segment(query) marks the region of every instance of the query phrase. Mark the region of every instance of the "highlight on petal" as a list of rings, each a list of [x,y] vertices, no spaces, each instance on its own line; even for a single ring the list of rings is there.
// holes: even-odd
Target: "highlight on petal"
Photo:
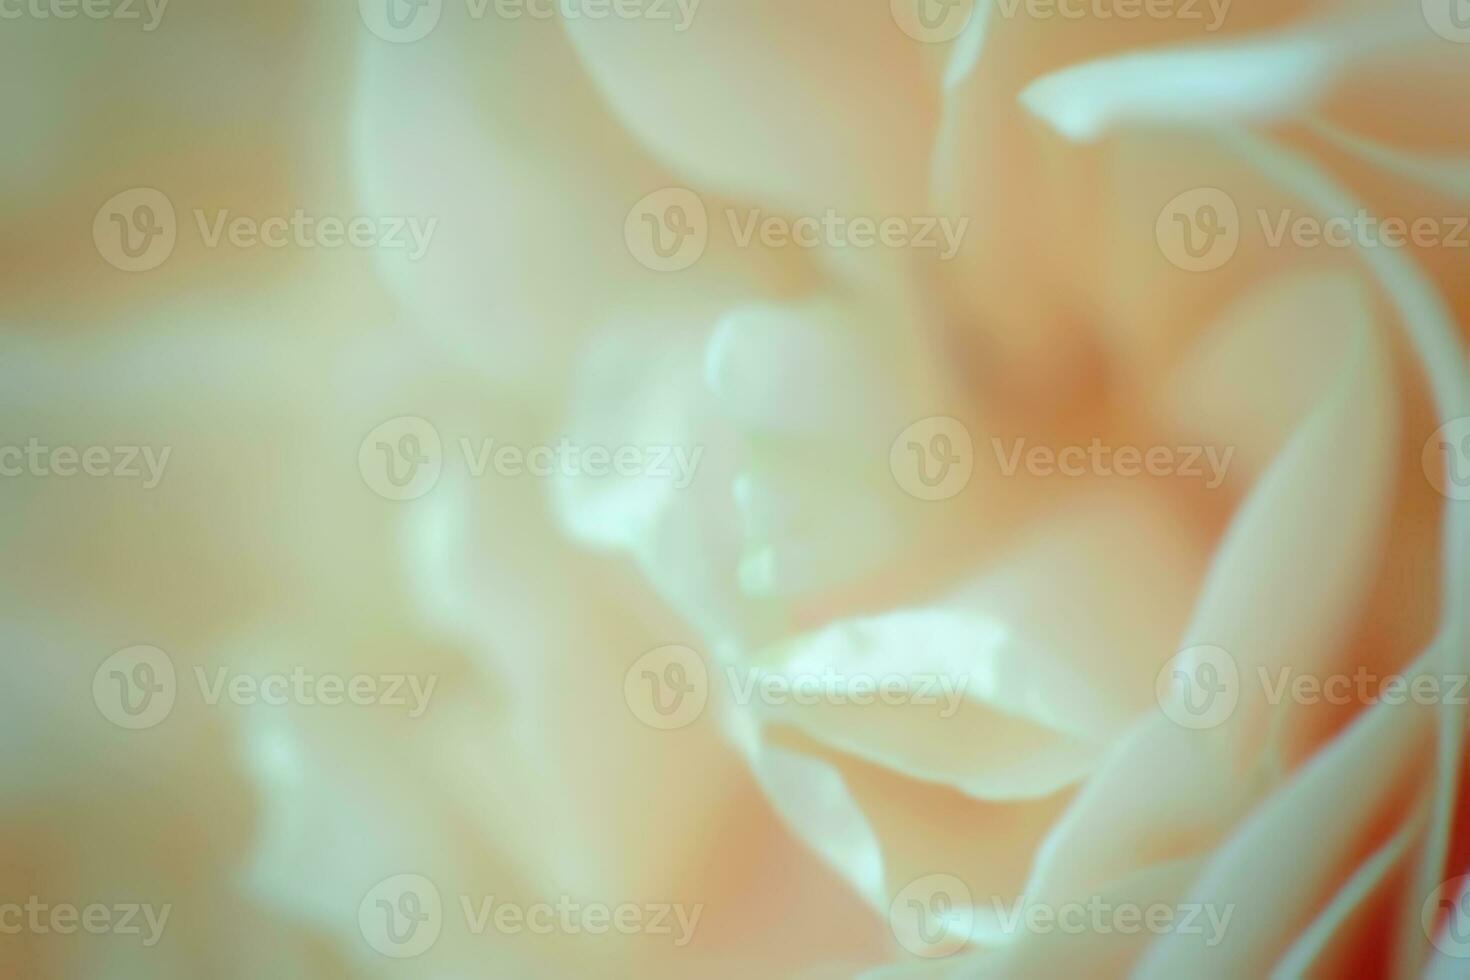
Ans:
[[[1185,610],[1192,557],[1140,501],[1121,498],[1067,511],[966,587],[931,605],[847,619],[753,653],[743,665],[752,696],[768,683],[812,688],[818,693],[806,703],[788,697],[773,705],[753,701],[769,722],[794,726],[821,742],[915,778],[942,783],[981,799],[1010,800],[1045,796],[1080,779],[1096,765],[1103,747],[1149,704],[1150,649],[1156,657],[1168,645],[1169,628],[1144,627],[1124,610],[1144,581],[1157,625]],[[876,684],[882,678],[903,689],[886,703],[856,704],[843,693],[853,684]],[[1125,541],[1136,551],[1129,582],[1116,578],[1119,549]],[[1104,566],[1112,568],[1118,588],[1110,590]]]
[[[877,333],[875,326],[827,296],[796,304],[746,304],[728,311],[716,323],[705,354],[705,381],[728,415],[745,429],[828,438],[863,439],[874,425],[886,427],[902,415],[901,382],[906,351],[891,352],[892,338]]]
[[[886,905],[884,863],[878,838],[835,769],[822,761],[747,737],[752,772],[770,801],[794,836],[804,841],[838,873],[846,879],[857,894],[877,910]]]
[[[1401,15],[1310,27],[1255,39],[1177,49],[1135,52],[1063,69],[1033,81],[1019,96],[1022,105],[1070,139],[1089,143],[1121,125],[1214,125],[1226,121],[1259,124],[1282,118],[1314,104],[1358,55],[1380,47],[1424,41],[1422,28]]]
[[[1308,117],[1304,122],[1309,129],[1333,144],[1392,175],[1429,188],[1455,200],[1470,200],[1470,155],[1426,152],[1401,149],[1353,132],[1326,119]]]

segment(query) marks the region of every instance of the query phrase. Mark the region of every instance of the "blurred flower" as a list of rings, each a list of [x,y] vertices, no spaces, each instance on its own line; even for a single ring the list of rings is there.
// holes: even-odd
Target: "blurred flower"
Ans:
[[[9,890],[144,891],[178,907],[158,947],[64,946],[30,935],[17,957],[32,973],[321,976],[699,976],[1414,975],[1447,967],[1470,840],[1457,813],[1464,703],[1452,696],[1312,698],[1289,684],[1354,674],[1446,683],[1470,671],[1465,617],[1470,513],[1436,489],[1458,474],[1448,426],[1470,414],[1462,325],[1470,316],[1466,255],[1450,243],[1470,191],[1470,61],[1438,15],[1377,0],[1224,4],[1195,19],[1177,5],[894,2],[890,5],[704,0],[671,20],[556,5],[556,17],[516,16],[502,4],[264,15],[247,38],[297,38],[288,69],[312,110],[274,114],[283,93],[204,84],[191,98],[252,113],[260,136],[248,149],[195,123],[157,124],[152,154],[56,179],[25,228],[84,214],[127,186],[158,188],[178,212],[178,245],[158,269],[128,275],[94,261],[81,298],[50,303],[76,257],[53,231],[8,308],[4,387],[18,440],[171,446],[171,468],[150,492],[106,482],[9,482],[14,691],[25,692],[6,727],[21,744],[6,805],[23,844],[0,870]],[[230,253],[193,233],[197,210],[284,215],[314,212],[418,219],[434,230],[421,248]],[[423,711],[202,695],[213,670],[259,677],[432,678]],[[168,651],[178,700],[156,727],[126,732],[93,703],[95,666],[132,643]],[[594,925],[598,908],[682,922],[684,932]],[[1401,220],[1403,245],[1363,242],[1359,213]],[[120,813],[137,820],[123,857],[72,848],[73,839],[118,840]],[[83,138],[32,125],[34,157]],[[237,16],[211,10],[190,31],[236,31]],[[37,184],[34,160],[6,169],[6,189]],[[194,173],[180,158],[230,161],[226,174]],[[1301,222],[1349,235],[1343,248],[1303,233]]]

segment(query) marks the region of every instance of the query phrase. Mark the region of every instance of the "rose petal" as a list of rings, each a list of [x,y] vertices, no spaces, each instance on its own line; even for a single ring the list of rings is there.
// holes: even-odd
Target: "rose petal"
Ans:
[[[854,7],[839,0],[823,0],[795,5],[774,0],[704,0],[687,32],[676,32],[669,24],[646,20],[570,18],[563,22],[587,69],[627,127],[662,160],[688,179],[731,196],[742,196],[788,209],[883,215],[905,213],[919,202],[923,158],[931,138],[934,96],[918,45],[899,30],[884,3]]]

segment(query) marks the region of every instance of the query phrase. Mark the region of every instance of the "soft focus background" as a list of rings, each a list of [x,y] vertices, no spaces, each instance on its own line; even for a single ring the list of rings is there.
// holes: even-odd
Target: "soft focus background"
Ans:
[[[1470,8],[1464,0],[391,0],[297,4],[265,0],[0,0],[0,575],[0,976],[18,978],[1464,976],[1470,965],[1470,824],[1462,811],[1470,544]],[[1423,696],[1385,697],[1395,677]]]

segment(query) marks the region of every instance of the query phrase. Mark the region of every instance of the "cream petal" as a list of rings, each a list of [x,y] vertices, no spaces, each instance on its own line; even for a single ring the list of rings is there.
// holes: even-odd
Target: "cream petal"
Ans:
[[[566,19],[565,26],[590,74],[627,127],[664,162],[691,181],[733,197],[746,197],[790,210],[820,214],[828,208],[875,217],[906,213],[919,204],[923,163],[933,124],[935,91],[925,66],[923,48],[899,30],[885,3],[855,7],[840,0],[821,0],[796,6],[776,0],[704,0],[687,32],[647,19]]]
[[[1234,454],[1227,478],[1238,488],[1242,481],[1253,481],[1276,457],[1297,424],[1342,373],[1351,349],[1341,343],[1342,336],[1358,336],[1370,323],[1371,294],[1358,274],[1333,269],[1289,272],[1252,288],[1210,326],[1163,384],[1153,413],[1158,425],[1183,440],[1198,440],[1200,445],[1229,448]]]
[[[427,215],[439,220],[427,252],[413,263],[394,255],[378,259],[381,276],[412,317],[501,381],[550,375],[554,367],[544,359],[564,357],[607,296],[598,265],[623,252],[621,237],[626,208],[638,197],[636,155],[618,149],[618,134],[598,117],[590,92],[576,84],[575,61],[556,31],[539,31],[513,50],[509,32],[452,33],[444,29],[414,45],[389,45],[365,36],[359,47],[359,80],[353,124],[354,155],[362,199],[372,213]],[[539,63],[552,83],[536,89],[540,112],[564,114],[569,125],[555,129],[517,125],[534,110],[513,97],[508,82],[520,76],[521,61]],[[602,145],[603,174],[598,182],[571,179],[583,137]],[[584,286],[576,290],[554,288],[545,277],[550,269],[577,276]],[[625,205],[604,188],[624,187]]]
[[[910,318],[883,308],[863,308],[852,298],[824,292],[793,303],[740,306],[720,318],[706,348],[706,381],[720,409],[742,433],[745,460],[730,488],[744,538],[740,570],[741,588],[749,595],[803,599],[872,579],[906,545],[904,539],[923,518],[912,513],[888,466],[892,437],[943,397],[948,385],[910,331]]]
[[[717,321],[706,351],[706,382],[728,415],[744,429],[805,436],[854,438],[864,436],[874,425],[888,426],[901,415],[893,372],[903,368],[884,355],[885,338],[861,337],[857,331],[872,331],[873,327],[828,297],[820,297],[800,305],[753,304],[731,310]]]
[[[687,728],[662,732],[645,724],[625,697],[625,674],[647,651],[681,641],[686,629],[636,584],[609,581],[605,563],[577,554],[558,540],[533,487],[496,487],[482,495],[463,484],[431,499],[417,533],[407,536],[420,603],[433,628],[463,644],[500,690],[503,705],[483,739],[496,748],[475,754],[487,779],[464,788],[476,796],[476,811],[524,862],[526,876],[554,891],[639,893],[675,890],[717,838],[715,814],[738,805],[748,792],[741,765],[716,728],[713,705]],[[649,815],[645,801],[656,794],[662,802],[658,814]],[[584,812],[595,799],[599,820],[587,822]],[[675,786],[665,785],[669,773],[680,773]],[[454,784],[453,765],[442,776]]]
[[[1406,48],[1394,46],[1368,52],[1334,88],[1320,110],[1320,121],[1376,163],[1391,163],[1396,157],[1411,162],[1408,168],[1390,168],[1415,179],[1438,172],[1449,180],[1450,185],[1463,189],[1470,140],[1466,125],[1470,120],[1470,71],[1464,59],[1463,36],[1458,42],[1421,28],[1421,42]],[[1421,3],[1426,25],[1436,13],[1442,15],[1455,9],[1450,3],[1425,0]],[[1319,120],[1309,116],[1304,122],[1315,128]]]
[[[1449,146],[1422,145],[1397,127],[1398,115],[1381,106],[1367,119],[1362,113],[1336,121],[1325,115],[1304,119],[1302,141],[1312,147],[1324,169],[1350,182],[1366,213],[1384,221],[1375,228],[1389,241],[1393,222],[1403,223],[1403,247],[1375,250],[1398,253],[1413,262],[1432,283],[1451,313],[1462,337],[1466,334],[1463,324],[1470,320],[1470,282],[1464,274],[1466,248],[1456,244],[1470,239],[1470,232],[1460,226],[1470,199],[1470,150],[1462,137],[1470,128],[1470,72],[1461,59],[1455,68],[1423,84],[1421,98],[1398,97],[1393,104],[1438,111],[1440,124],[1413,131],[1452,134]],[[1398,77],[1396,72],[1377,72],[1372,77]],[[1360,90],[1350,94],[1361,103],[1367,96]],[[1454,108],[1439,104],[1447,98]],[[1417,240],[1427,229],[1428,239]]]
[[[1372,944],[1377,937],[1375,928],[1382,929],[1381,906],[1385,893],[1391,889],[1393,876],[1402,873],[1422,825],[1422,820],[1411,820],[1357,868],[1310,925],[1303,929],[1273,969],[1272,977],[1294,977],[1307,975],[1311,971],[1345,972],[1362,963],[1363,949],[1354,947]]]
[[[1465,377],[1463,354],[1449,314],[1423,273],[1410,261],[1390,250],[1368,250],[1363,256],[1364,263],[1379,281],[1426,373],[1440,419],[1459,417],[1470,410],[1470,382]],[[1409,922],[1418,910],[1412,907],[1438,880],[1445,865],[1463,726],[1463,710],[1446,704],[1439,710],[1435,788],[1430,827],[1416,861],[1418,869],[1405,893],[1406,912],[1401,921]],[[1446,586],[1441,599],[1444,610],[1438,649],[1429,653],[1455,673],[1464,670],[1465,611],[1461,599],[1466,579],[1466,536],[1470,528],[1465,513],[1452,505],[1444,509],[1443,552]],[[1353,202],[1345,190],[1321,170],[1299,156],[1238,132],[1231,141],[1256,165],[1306,197],[1313,208],[1328,213],[1351,213]],[[1405,975],[1417,972],[1423,961],[1423,943],[1409,942],[1399,946],[1395,969]]]
[[[1016,977],[1092,976],[1114,978],[1130,977],[1130,967],[1149,939],[1146,930],[1063,930],[1056,922],[1044,932],[1021,932],[1012,943],[980,953],[943,960],[919,961],[891,966],[865,974],[865,980],[947,980],[951,978],[979,978],[999,980]],[[1144,908],[1157,903],[1169,904],[1182,889],[1193,866],[1188,864],[1150,869],[1114,883],[1079,900],[1084,907],[1093,899],[1103,908],[1130,906]],[[1024,906],[1002,904],[1001,914],[1023,913]],[[1061,906],[1047,906],[1052,912]]]
[[[709,423],[713,414],[697,370],[698,344],[664,331],[619,324],[601,332],[582,355],[566,435],[576,445],[605,447],[614,452],[624,447],[662,452],[665,464],[654,473],[651,451],[634,475],[591,478],[562,473],[553,478],[552,493],[558,515],[576,538],[601,547],[635,548],[650,535],[654,525],[686,497],[710,492],[707,487],[719,478],[701,470],[701,465],[729,472],[732,438]],[[690,464],[692,472],[676,473],[674,451]]]
[[[875,909],[882,910],[886,904],[884,860],[876,834],[846,786],[839,772],[827,762],[749,737],[742,740],[749,747],[751,772],[793,836],[799,839],[847,881],[856,893]]]
[[[1423,980],[1455,980],[1463,975],[1465,970],[1464,957],[1452,955],[1449,950],[1441,950],[1434,955],[1427,965]],[[1462,909],[1466,908],[1470,898],[1470,881],[1467,881],[1458,894],[1452,900]]]
[[[638,149],[610,117],[581,72],[566,37],[558,29],[490,31],[474,22],[462,31],[441,30],[413,45],[385,45],[370,37],[361,45],[352,144],[360,197],[371,214],[419,216],[437,221],[421,258],[379,250],[375,255],[380,276],[413,324],[495,382],[549,411],[566,388],[568,365],[592,329],[627,309],[648,315],[697,310],[723,298],[748,295],[762,277],[760,247],[744,249],[714,235],[691,267],[667,273],[650,269],[627,237],[627,218],[640,201],[676,182]],[[720,202],[700,199],[711,225]],[[529,89],[521,84],[528,76],[544,80]]]
[[[1323,117],[1309,116],[1303,123],[1309,130],[1345,153],[1393,177],[1427,188],[1452,200],[1470,199],[1470,157],[1461,146],[1450,150],[1405,148],[1369,137]],[[1406,213],[1398,209],[1391,210],[1375,208],[1373,213],[1387,215]],[[1463,83],[1470,84],[1470,72],[1459,72],[1456,77]],[[1442,127],[1430,127],[1431,133]]]
[[[1188,860],[1208,851],[1242,813],[1253,786],[1249,780],[1237,785],[1226,749],[1211,733],[1183,729],[1160,714],[1143,719],[1112,749],[1095,776],[1083,787],[1069,811],[1058,821],[1036,853],[1033,871],[1023,893],[1038,901],[1061,902],[1092,893],[1143,868]],[[1166,786],[1159,784],[1158,773],[1172,774]]]
[[[918,778],[946,783],[980,799],[1025,799],[1049,794],[1081,777],[1096,764],[1102,745],[1149,702],[1154,667],[1144,650],[1166,651],[1171,607],[1182,624],[1192,559],[1157,514],[1135,499],[1104,500],[1070,509],[969,586],[938,604],[844,620],[753,654],[748,666],[787,681],[896,675],[950,682],[953,695],[949,718],[916,703],[897,705],[780,705],[769,715],[837,748]],[[1127,549],[1138,556],[1132,576],[1117,576],[1119,555]],[[1142,593],[1148,595],[1149,618],[1128,614],[1127,604]],[[989,751],[996,743],[1010,746],[1003,754]]]
[[[985,944],[1010,941],[995,924],[995,904],[1008,904],[1018,895],[1025,878],[1027,861],[1041,835],[1066,806],[1070,795],[1062,793],[1034,799],[997,802],[971,799],[947,785],[924,782],[817,743],[793,729],[776,726],[765,730],[766,744],[777,744],[838,773],[848,796],[875,837],[881,854],[883,886],[875,912],[889,920],[893,901],[900,898],[911,883],[934,874],[946,874],[966,883],[976,918],[968,942]],[[897,937],[885,926],[890,949]]]
[[[252,293],[230,314],[204,317],[191,301],[156,309],[147,318],[119,317],[115,335],[91,337],[84,350],[75,339],[11,337],[0,373],[6,415],[48,445],[139,447],[154,455],[114,456],[137,475],[107,479],[12,481],[6,520],[13,546],[45,556],[45,561],[0,572],[16,596],[69,595],[72,602],[107,609],[109,618],[134,622],[127,636],[166,635],[171,654],[199,653],[276,601],[291,605],[309,595],[320,610],[337,609],[351,621],[360,615],[363,593],[340,576],[340,561],[378,570],[367,581],[384,583],[385,502],[371,493],[353,459],[367,431],[402,409],[378,382],[338,388],[375,341],[339,333],[340,317],[357,312],[333,291],[339,283],[325,276],[309,292]],[[384,354],[395,359],[394,394],[401,394],[427,373],[441,372],[435,390],[469,392],[445,365],[389,342]],[[89,514],[87,532],[57,537],[47,527],[76,527],[76,514]],[[210,584],[209,604],[179,603],[177,596],[195,594],[202,581]],[[314,401],[326,385],[334,391],[327,408]],[[436,404],[416,388],[409,405]],[[317,546],[301,548],[304,535]]]
[[[329,726],[307,717],[286,718],[277,711],[254,711],[241,731],[242,753],[261,795],[262,812],[251,859],[244,871],[244,883],[251,893],[311,931],[328,937],[355,970],[373,970],[385,959],[370,946],[359,924],[358,907],[376,884],[401,874],[425,877],[440,895],[445,923],[460,915],[458,896],[525,891],[524,886],[506,866],[473,855],[480,841],[453,838],[457,811],[445,787],[414,761],[432,755],[436,734],[410,724],[393,733],[376,724],[343,725],[339,714]],[[447,925],[429,955],[408,964],[413,977],[456,976],[489,957],[507,969],[524,968],[513,948]]]
[[[845,301],[824,294],[792,304],[743,304],[707,320],[712,328],[690,331],[700,315],[613,321],[587,346],[567,426],[579,444],[668,446],[698,465],[692,482],[658,478],[558,481],[552,486],[559,519],[578,539],[600,547],[630,550],[659,588],[687,616],[723,640],[755,641],[769,637],[780,605],[870,577],[899,549],[915,517],[888,469],[889,442],[934,391],[923,384],[930,367],[910,339],[879,317],[860,315]]]
[[[800,449],[778,454],[769,450],[734,478],[732,494],[744,540],[738,575],[742,591],[748,596],[794,599],[813,594],[881,570],[885,561],[905,544],[899,519],[873,475],[839,459],[809,459]],[[852,533],[856,527],[865,529],[862,535]]]
[[[1390,462],[1396,436],[1394,389],[1387,356],[1375,327],[1361,322],[1354,329],[1346,365],[1321,402],[1304,421],[1237,513],[1214,561],[1192,621],[1179,644],[1181,649],[1209,645],[1221,647],[1235,660],[1241,674],[1241,703],[1228,724],[1243,732],[1253,729],[1268,713],[1263,685],[1254,683],[1258,668],[1290,667],[1306,673],[1323,668],[1341,641],[1368,585],[1374,560],[1381,550],[1393,469]]]
[[[1417,810],[1422,817],[1427,775],[1432,769],[1435,708],[1411,703],[1375,706],[1346,733],[1309,762],[1286,787],[1266,800],[1213,856],[1190,893],[1190,901],[1235,908],[1227,942],[1208,948],[1195,937],[1171,934],[1155,943],[1139,966],[1139,977],[1174,977],[1182,975],[1265,975],[1326,904],[1336,888],[1351,882],[1350,870],[1369,858],[1384,842],[1383,825],[1396,827]],[[1365,770],[1381,774],[1381,779],[1365,783],[1355,776]],[[1286,863],[1294,870],[1289,876],[1273,873]],[[1346,784],[1358,787],[1358,792],[1343,794]],[[1273,883],[1269,890],[1259,887],[1264,879]],[[1427,656],[1419,669],[1434,665]]]
[[[1230,7],[1218,35],[1199,20],[1184,17],[1082,18],[1030,16],[1023,4],[1008,14],[1004,4],[987,4],[988,20],[976,14],[964,44],[957,48],[932,161],[934,200],[940,212],[966,215],[986,233],[969,236],[958,256],[940,271],[946,314],[972,334],[980,364],[991,369],[1011,400],[1035,399],[1038,410],[1054,410],[1055,393],[1096,384],[1095,341],[1090,329],[1108,328],[1113,294],[1136,305],[1117,316],[1116,332],[1151,326],[1150,336],[1191,321],[1220,300],[1200,303],[1205,277],[1193,276],[1188,297],[1175,308],[1170,293],[1183,285],[1156,253],[1153,220],[1170,196],[1208,181],[1195,178],[1195,159],[1179,159],[1188,139],[1175,132],[1143,151],[1144,160],[1129,159],[1112,146],[1080,146],[1026,109],[1017,96],[1040,79],[1094,62],[1104,64],[1189,43],[1277,29],[1301,16],[1309,3],[1284,2]],[[1136,178],[1144,190],[1142,203],[1120,199],[1116,187]],[[1122,355],[1112,370],[1131,371],[1132,359]],[[1151,257],[1160,261],[1135,273],[1130,267]],[[1074,97],[1081,102],[1093,94],[1087,87]],[[1155,199],[1162,187],[1178,188]]]
[[[797,691],[823,677],[835,677],[840,686],[860,677],[876,686],[880,678],[907,678],[904,695],[924,698],[925,707],[905,703],[900,710],[880,703],[867,708],[842,702],[843,692],[829,695],[835,703],[810,706],[784,703],[768,711],[771,721],[794,725],[832,745],[916,778],[950,784],[977,798],[1012,799],[1045,795],[1081,777],[1094,765],[1096,749],[1078,738],[995,709],[998,703],[1017,712],[1056,693],[1045,668],[1006,650],[1014,648],[1003,626],[982,617],[916,611],[842,623],[791,643],[794,652],[768,651],[773,666],[752,671],[746,681],[760,687],[781,680]]]
[[[1329,86],[1349,71],[1353,61],[1377,49],[1393,46],[1410,47],[1426,39],[1418,17],[1389,15],[1294,29],[1262,37],[1170,50],[1136,52],[1066,68],[1033,81],[1020,95],[1022,105],[1071,140],[1091,141],[1122,125],[1213,125],[1225,120],[1258,124],[1278,120],[1320,101]]]
[[[745,546],[731,489],[746,455],[743,441],[703,382],[703,335],[690,332],[686,316],[664,321],[651,317],[642,322],[614,320],[586,346],[564,430],[579,445],[663,447],[682,454],[685,471],[692,471],[692,482],[642,472],[634,477],[610,476],[604,479],[558,478],[551,485],[551,499],[558,522],[574,539],[594,547],[630,552],[657,591],[705,634],[722,643],[772,632],[777,609],[766,599],[753,597],[739,588],[739,566]]]
[[[1360,324],[1355,343],[1339,375],[1241,506],[1216,556],[1179,650],[1205,644],[1224,648],[1238,663],[1240,705],[1220,729],[1184,730],[1160,713],[1140,724],[1108,759],[1039,854],[1030,894],[1072,895],[1149,864],[1204,853],[1263,786],[1259,780],[1270,772],[1259,768],[1267,714],[1263,686],[1256,683],[1257,667],[1290,666],[1303,671],[1321,670],[1360,599],[1384,514],[1393,426],[1388,368],[1373,327]],[[1159,770],[1179,773],[1189,784],[1162,794],[1148,782]]]
[[[35,317],[106,333],[140,299],[165,302],[228,282],[230,292],[261,271],[263,264],[224,262],[225,249],[208,250],[199,236],[184,231],[192,209],[261,215],[282,214],[287,207],[322,207],[340,175],[320,163],[336,152],[336,119],[318,95],[339,88],[351,46],[353,15],[268,0],[247,9],[194,11],[155,1],[52,11],[46,4],[7,8],[0,46],[0,89],[28,92],[6,112],[6,152],[0,160],[0,246],[6,253],[4,316]],[[180,227],[176,250],[163,270],[146,277],[122,277],[99,256],[83,229],[112,196],[134,186],[158,189],[176,205]]]

